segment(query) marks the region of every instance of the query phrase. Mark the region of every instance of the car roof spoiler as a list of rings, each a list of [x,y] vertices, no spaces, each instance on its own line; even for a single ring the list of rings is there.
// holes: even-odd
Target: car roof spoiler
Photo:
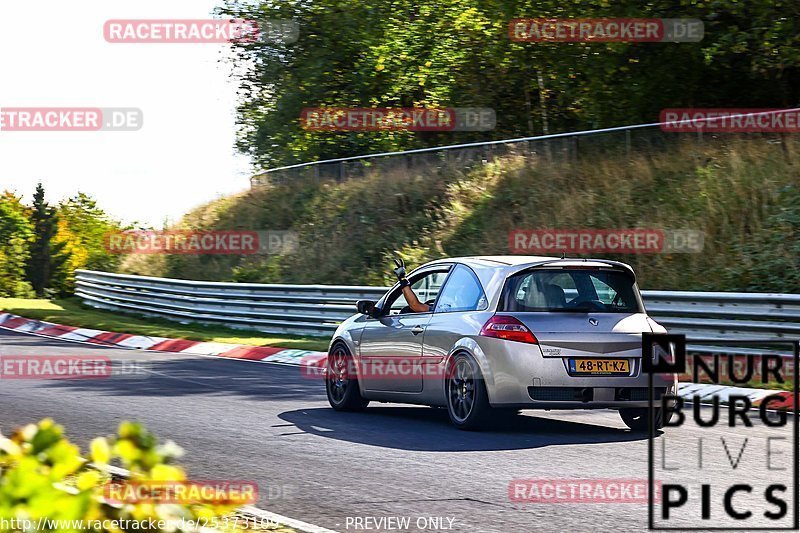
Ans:
[[[591,262],[604,264],[615,269],[622,270],[630,274],[636,282],[636,275],[631,266],[624,263],[616,261],[602,259],[572,258],[560,258],[529,265],[516,272],[516,273],[523,272],[530,270],[534,270],[541,267],[556,266],[560,263]],[[578,265],[565,265],[565,269],[569,266],[574,266],[578,267]]]

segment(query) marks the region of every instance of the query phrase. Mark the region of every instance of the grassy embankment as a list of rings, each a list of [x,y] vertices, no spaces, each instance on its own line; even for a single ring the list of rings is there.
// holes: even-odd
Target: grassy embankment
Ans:
[[[185,215],[183,226],[201,229],[295,229],[302,239],[298,253],[282,256],[153,256],[129,256],[122,265],[125,272],[192,279],[298,283],[383,284],[390,280],[390,256],[399,250],[412,266],[439,256],[509,253],[508,232],[515,228],[634,228],[694,229],[705,232],[705,252],[692,254],[606,255],[633,264],[643,289],[800,292],[800,164],[800,142],[788,135],[781,144],[753,136],[746,138],[707,139],[702,143],[687,140],[631,157],[598,154],[567,163],[548,163],[544,160],[511,156],[467,171],[448,169],[382,172],[376,169],[365,177],[341,183],[303,180],[216,200]]]

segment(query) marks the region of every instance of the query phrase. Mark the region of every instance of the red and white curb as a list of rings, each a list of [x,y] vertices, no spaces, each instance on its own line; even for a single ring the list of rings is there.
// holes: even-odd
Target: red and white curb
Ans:
[[[313,351],[261,346],[253,346],[213,342],[207,342],[146,336],[112,332],[57,324],[22,317],[8,313],[0,313],[0,327],[14,331],[70,341],[83,342],[102,346],[193,355],[201,355],[252,361],[287,364],[301,366],[316,366],[326,359],[326,353]]]
[[[274,363],[313,368],[308,370],[307,375],[322,375],[319,371],[324,365],[327,354],[322,352],[271,347],[263,347],[212,342],[206,342],[118,333],[56,324],[22,317],[8,313],[0,313],[0,327],[16,331],[65,340],[89,343],[106,346],[151,351],[210,356],[258,362]],[[777,393],[783,397],[783,403],[771,402],[770,407],[791,410],[793,406],[793,396],[792,392],[717,385],[689,383],[679,383],[678,394],[687,400],[699,396],[701,401],[709,400],[716,395],[722,405],[727,404],[727,399],[733,394],[747,396],[756,408],[765,397]]]
[[[789,391],[783,391],[729,386],[712,384],[694,383],[679,383],[677,394],[685,399],[693,399],[697,397],[702,404],[711,401],[716,397],[721,405],[727,405],[731,395],[745,396],[750,400],[753,407],[758,407],[766,397],[778,394],[783,400],[779,402],[772,401],[768,404],[770,409],[792,410],[794,395]]]

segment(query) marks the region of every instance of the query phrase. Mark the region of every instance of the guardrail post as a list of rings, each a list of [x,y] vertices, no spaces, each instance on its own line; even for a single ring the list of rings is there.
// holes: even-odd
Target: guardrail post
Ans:
[[[573,156],[572,158],[575,163],[579,160],[579,140],[578,136],[573,136],[572,138],[573,152]]]
[[[631,156],[631,132],[628,128],[625,131],[625,136],[626,156],[629,160]]]

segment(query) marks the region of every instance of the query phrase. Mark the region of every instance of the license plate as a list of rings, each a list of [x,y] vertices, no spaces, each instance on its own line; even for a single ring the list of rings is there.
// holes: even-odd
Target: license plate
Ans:
[[[630,372],[629,359],[568,359],[570,374],[583,375],[628,375]]]

